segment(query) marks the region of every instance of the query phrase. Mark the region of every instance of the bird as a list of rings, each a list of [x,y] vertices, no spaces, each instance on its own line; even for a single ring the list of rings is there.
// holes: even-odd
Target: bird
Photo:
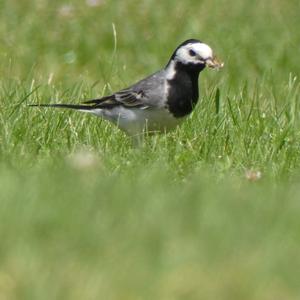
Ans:
[[[126,88],[106,96],[85,101],[80,104],[66,104],[62,103],[46,104],[32,104],[29,106],[72,109],[93,114],[113,123],[128,135],[132,137],[138,137],[146,133],[167,132],[177,127],[194,109],[198,101],[199,96],[198,79],[200,72],[207,68],[218,69],[223,67],[225,63],[221,63],[214,54],[211,47],[197,39],[188,39],[181,43],[174,51],[165,67],[149,76]]]

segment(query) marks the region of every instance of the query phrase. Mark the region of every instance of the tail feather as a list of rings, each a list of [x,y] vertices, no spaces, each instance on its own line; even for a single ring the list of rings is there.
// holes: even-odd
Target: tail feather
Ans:
[[[77,110],[84,110],[89,111],[98,108],[108,107],[115,106],[115,103],[108,102],[108,103],[105,101],[110,100],[114,100],[114,95],[111,95],[100,98],[84,101],[83,104],[65,104],[61,103],[47,104],[32,104],[28,106],[33,107],[44,107],[61,108],[65,108]]]
[[[77,110],[84,110],[88,111],[93,109],[93,106],[77,104],[31,104],[30,107],[44,107],[61,108],[65,108]]]

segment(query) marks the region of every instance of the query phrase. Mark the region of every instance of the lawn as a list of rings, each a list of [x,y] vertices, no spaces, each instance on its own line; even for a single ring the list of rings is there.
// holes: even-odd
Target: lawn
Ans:
[[[199,299],[250,300],[299,299],[300,255],[300,109],[299,104],[300,40],[299,1],[271,1],[197,0],[180,1],[130,0],[126,1],[94,0],[53,1],[47,0],[0,1],[0,238],[0,300],[95,299],[160,299],[164,300]],[[172,133],[148,137],[140,147],[133,147],[129,138],[111,124],[92,116],[71,111],[31,108],[27,104],[56,102],[75,103],[94,97],[98,97],[127,86],[164,66],[175,47],[187,38],[198,38],[210,45],[226,65],[221,71],[205,70],[200,76],[200,101],[192,115]]]

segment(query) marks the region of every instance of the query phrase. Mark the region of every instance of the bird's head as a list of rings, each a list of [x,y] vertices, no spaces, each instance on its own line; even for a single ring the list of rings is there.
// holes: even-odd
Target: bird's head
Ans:
[[[202,69],[206,67],[217,69],[223,67],[225,63],[221,63],[214,55],[212,49],[206,44],[198,40],[194,39],[189,39],[191,40],[187,40],[178,46],[170,59],[176,62],[179,62],[184,65],[190,66],[196,68]]]

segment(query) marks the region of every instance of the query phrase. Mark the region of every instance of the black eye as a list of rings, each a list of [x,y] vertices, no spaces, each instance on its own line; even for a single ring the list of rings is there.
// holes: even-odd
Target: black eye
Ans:
[[[194,50],[190,49],[189,52],[190,56],[196,56],[196,52]]]

